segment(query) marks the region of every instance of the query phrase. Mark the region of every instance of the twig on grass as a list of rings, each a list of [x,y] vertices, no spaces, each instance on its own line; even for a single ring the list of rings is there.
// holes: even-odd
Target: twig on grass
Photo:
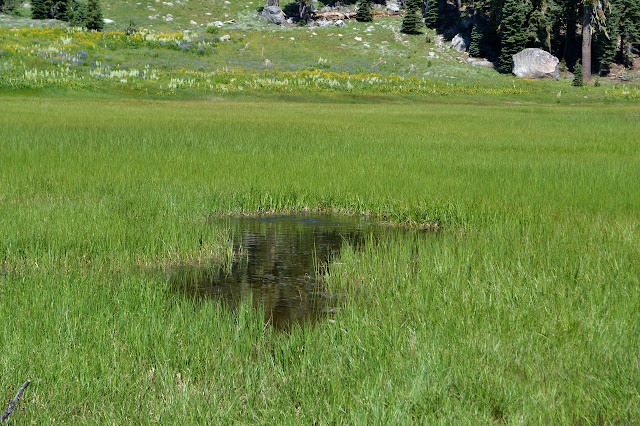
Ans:
[[[32,381],[27,380],[20,388],[14,398],[9,404],[5,411],[4,411],[0,417],[0,423],[1,423],[8,419],[13,412],[23,393],[30,383]]]

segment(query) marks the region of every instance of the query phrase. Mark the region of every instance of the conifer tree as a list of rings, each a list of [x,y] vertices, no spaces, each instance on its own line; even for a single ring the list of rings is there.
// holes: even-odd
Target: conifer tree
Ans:
[[[87,16],[86,25],[87,29],[101,31],[104,27],[104,22],[100,4],[98,0],[88,0],[87,5]]]
[[[371,3],[371,0],[360,0],[355,18],[359,22],[371,22],[373,19],[373,11]]]
[[[421,34],[421,28],[423,24],[422,19],[420,12],[419,4],[418,0],[407,0],[407,11],[402,21],[401,32],[407,34]]]
[[[596,33],[593,42],[593,49],[595,58],[598,65],[598,74],[601,76],[605,76],[609,73],[611,65],[614,62],[617,51],[618,40],[619,36],[618,29],[618,11],[616,5],[612,3],[607,21],[607,31],[600,31]]]
[[[373,19],[373,11],[371,3],[371,0],[360,0],[358,4],[357,12],[355,17],[356,21],[361,22],[371,22]]]
[[[74,0],[64,0],[65,4],[64,10],[64,14],[59,18],[61,19],[68,23],[72,23],[73,17],[74,16],[75,2]]]
[[[574,78],[571,85],[575,86],[580,87],[578,86],[583,86],[584,82],[583,74],[582,70],[582,66],[580,62],[576,62],[576,63],[574,67]]]
[[[437,23],[439,15],[438,2],[437,0],[428,0],[427,3],[425,22],[426,26],[431,29],[437,29]]]
[[[469,52],[469,56],[478,58],[482,56],[481,49],[482,36],[483,36],[482,32],[479,27],[477,23],[473,25],[471,33]]]
[[[73,0],[69,0],[73,2],[72,12],[70,14],[70,20],[68,21],[72,26],[79,27],[86,27],[87,19],[87,4],[82,1]]]
[[[51,8],[51,0],[32,0],[31,5],[31,13],[33,19],[49,19],[49,12]]]
[[[617,0],[616,4],[619,15],[618,30],[620,37],[620,46],[619,59],[625,66],[629,67],[633,61],[632,49],[634,45],[640,45],[640,0]]]
[[[518,0],[506,0],[502,12],[503,18],[501,24],[502,29],[501,34],[501,51],[499,59],[499,72],[508,73],[512,72],[513,62],[512,56],[521,51],[526,45],[528,36],[525,30],[526,16],[527,9],[529,8],[529,3]]]
[[[67,0],[53,0],[53,3],[50,9],[50,17],[56,19],[66,21],[67,11]]]

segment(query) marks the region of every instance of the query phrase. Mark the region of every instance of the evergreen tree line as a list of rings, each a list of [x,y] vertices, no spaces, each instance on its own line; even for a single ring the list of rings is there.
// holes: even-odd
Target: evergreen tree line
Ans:
[[[64,21],[73,26],[84,27],[93,30],[101,31],[104,26],[104,21],[100,4],[98,0],[86,0],[86,2],[82,0],[31,0],[31,11],[33,19],[56,19]]]
[[[486,57],[497,62],[499,71],[511,72],[513,55],[528,47],[536,47],[547,51],[557,57],[572,71],[579,61],[586,80],[590,79],[592,73],[607,75],[612,64],[618,63],[628,67],[632,66],[634,57],[640,51],[640,0],[404,0],[406,13],[402,23],[401,31],[408,34],[419,34],[424,25],[450,36],[461,33],[469,40],[469,54],[474,57]],[[357,20],[366,21],[371,14],[371,0],[360,0],[359,7],[367,12],[358,14]]]

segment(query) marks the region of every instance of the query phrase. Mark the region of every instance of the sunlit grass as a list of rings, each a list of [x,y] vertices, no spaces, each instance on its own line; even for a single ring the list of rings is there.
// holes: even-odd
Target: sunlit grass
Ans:
[[[14,417],[24,422],[113,422],[404,423],[408,422],[481,423],[493,422],[558,423],[630,422],[638,418],[640,230],[640,159],[636,125],[640,110],[633,104],[487,106],[422,102],[366,103],[283,102],[216,100],[168,101],[84,97],[5,97],[0,107],[0,305],[0,401],[8,401],[24,379],[34,380]],[[440,231],[415,240],[398,239],[367,245],[364,252],[346,248],[326,277],[330,290],[345,294],[345,309],[323,323],[282,333],[275,332],[248,306],[234,313],[212,303],[193,302],[167,290],[165,275],[156,272],[166,266],[225,261],[230,255],[227,231],[211,220],[219,215],[304,209],[337,211],[399,222],[439,224]]]

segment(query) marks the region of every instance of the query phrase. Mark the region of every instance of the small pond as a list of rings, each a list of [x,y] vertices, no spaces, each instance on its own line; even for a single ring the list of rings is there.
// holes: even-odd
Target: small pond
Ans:
[[[251,297],[254,305],[263,304],[265,311],[265,319],[278,329],[285,329],[296,323],[312,322],[339,308],[339,295],[328,295],[323,284],[317,277],[318,271],[322,274],[338,254],[345,242],[357,248],[368,240],[380,238],[393,232],[398,232],[382,225],[371,223],[360,217],[346,217],[330,215],[290,215],[282,216],[232,218],[222,220],[221,224],[230,229],[233,238],[234,252],[240,253],[232,263],[224,268],[191,271],[187,268],[174,271],[170,279],[174,287],[192,297],[218,299],[233,308]]]

